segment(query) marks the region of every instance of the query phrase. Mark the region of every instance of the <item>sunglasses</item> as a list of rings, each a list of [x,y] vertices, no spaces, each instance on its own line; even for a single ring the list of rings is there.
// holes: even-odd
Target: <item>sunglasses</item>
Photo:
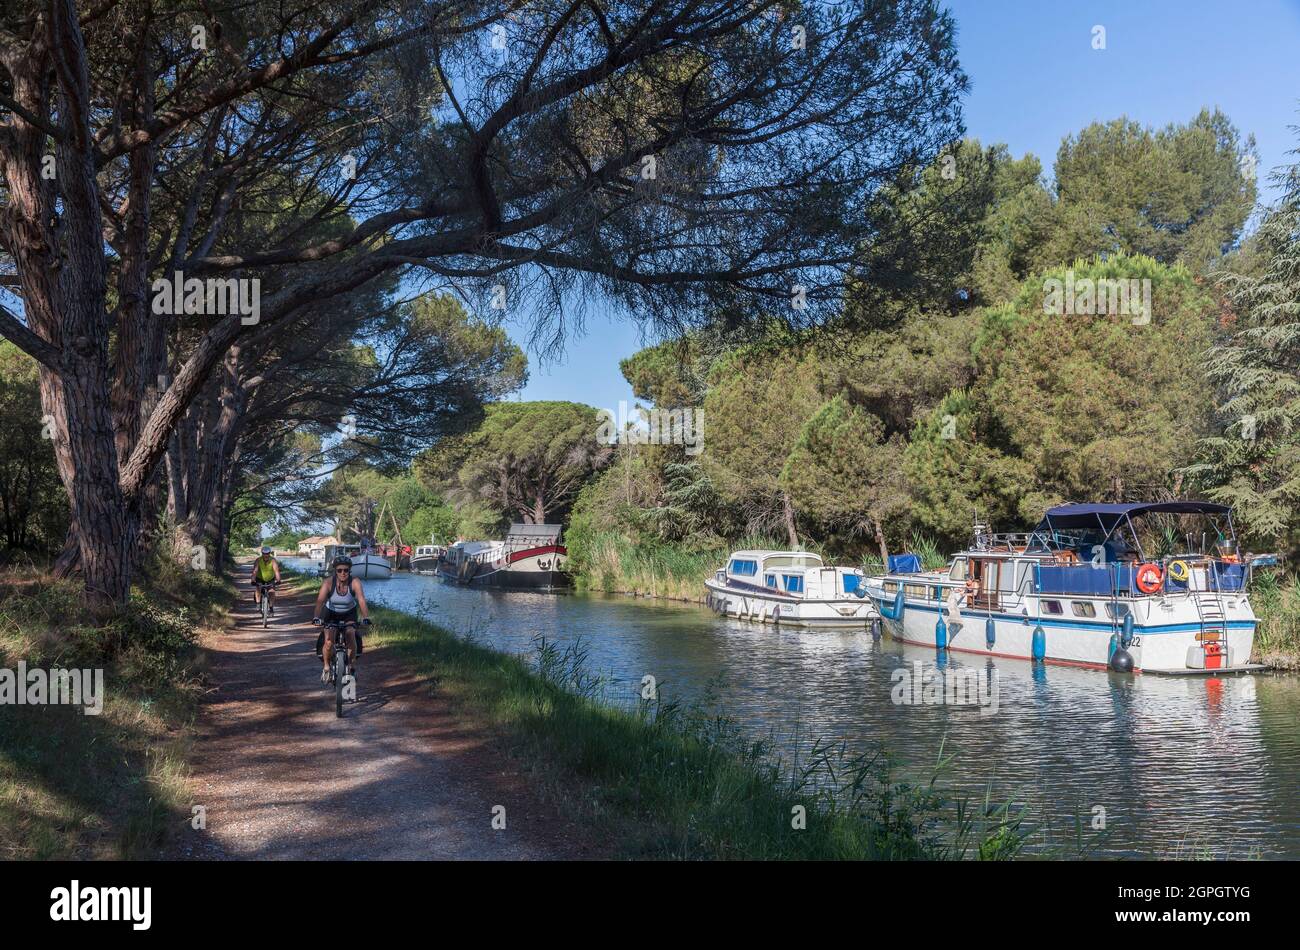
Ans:
[[[350,570],[346,568],[340,568],[336,569],[336,573],[341,575],[350,573]]]

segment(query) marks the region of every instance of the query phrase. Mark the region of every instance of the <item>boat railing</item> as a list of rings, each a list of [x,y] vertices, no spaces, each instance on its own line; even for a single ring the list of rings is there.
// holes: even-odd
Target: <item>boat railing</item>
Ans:
[[[1035,540],[1039,538],[1034,532],[1006,532],[1002,533],[984,533],[976,536],[973,550],[992,553],[1016,553],[1023,552]]]

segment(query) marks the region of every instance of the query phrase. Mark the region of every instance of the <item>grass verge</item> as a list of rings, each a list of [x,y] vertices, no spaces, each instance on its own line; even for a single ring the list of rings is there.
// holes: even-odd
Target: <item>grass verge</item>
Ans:
[[[209,574],[159,565],[133,592],[130,603],[108,622],[94,623],[83,609],[79,585],[25,570],[0,573],[0,669],[17,670],[20,660],[29,669],[103,670],[104,693],[100,715],[86,715],[79,706],[0,704],[0,857],[7,859],[125,859],[153,857],[179,822],[188,818],[185,785],[187,754],[202,686],[194,646],[200,625],[223,625],[233,588]]]

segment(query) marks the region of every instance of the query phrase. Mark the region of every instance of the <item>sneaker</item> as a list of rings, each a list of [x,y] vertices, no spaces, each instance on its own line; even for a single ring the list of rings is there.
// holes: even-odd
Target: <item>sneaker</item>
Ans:
[[[323,667],[321,675],[321,682],[324,684],[328,684],[330,677],[330,671],[328,667]]]

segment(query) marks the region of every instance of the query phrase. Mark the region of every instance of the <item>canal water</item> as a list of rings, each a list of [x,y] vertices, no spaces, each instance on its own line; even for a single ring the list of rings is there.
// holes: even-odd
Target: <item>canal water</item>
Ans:
[[[1078,822],[1100,856],[1133,857],[1300,858],[1300,678],[1270,674],[1219,678],[1130,676],[950,653],[942,669],[969,672],[996,686],[997,709],[925,703],[924,683],[934,682],[936,651],[872,637],[869,631],[808,631],[719,618],[706,608],[608,595],[491,592],[453,586],[433,577],[397,573],[391,580],[366,583],[367,597],[376,603],[418,615],[500,650],[532,656],[538,636],[563,646],[582,641],[590,670],[606,676],[612,698],[635,703],[645,676],[653,676],[663,698],[715,702],[756,738],[774,737],[787,760],[816,739],[842,741],[855,751],[886,748],[912,776],[927,777],[941,756],[952,759],[941,774],[942,787],[1024,807],[1043,840],[1063,846],[1073,839]],[[1092,827],[1104,808],[1105,833],[1098,839]]]

